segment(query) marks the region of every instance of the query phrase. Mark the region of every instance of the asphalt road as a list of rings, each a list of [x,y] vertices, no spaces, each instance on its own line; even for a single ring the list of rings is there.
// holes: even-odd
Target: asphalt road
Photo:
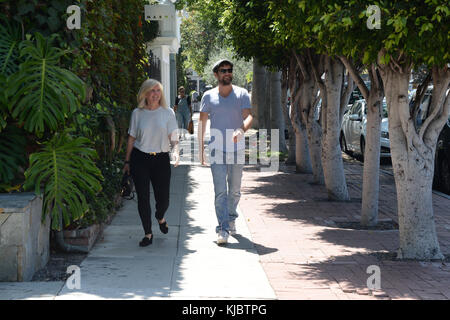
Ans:
[[[380,170],[382,170],[392,175],[393,175],[393,171],[391,158],[381,158],[380,161]],[[359,155],[350,155],[343,152],[343,158],[347,161],[355,162],[359,162],[363,165],[363,160],[361,156]],[[433,192],[450,198],[450,194],[446,194],[439,190],[433,188]]]

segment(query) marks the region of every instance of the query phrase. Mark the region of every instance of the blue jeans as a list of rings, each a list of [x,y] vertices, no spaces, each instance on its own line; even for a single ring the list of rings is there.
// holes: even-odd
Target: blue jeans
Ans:
[[[189,110],[177,110],[176,117],[178,121],[178,125],[179,129],[188,129],[189,122],[191,118],[191,115]]]
[[[216,232],[223,231],[229,232],[229,222],[234,220],[239,216],[236,210],[241,196],[240,192],[243,169],[244,164],[236,164],[236,153],[232,152],[227,153],[219,150],[211,150],[211,159],[216,158],[222,158],[223,162],[211,160],[211,168],[213,179],[215,195],[215,209],[218,222],[218,226],[216,228]],[[227,163],[226,158],[228,157],[235,160]]]

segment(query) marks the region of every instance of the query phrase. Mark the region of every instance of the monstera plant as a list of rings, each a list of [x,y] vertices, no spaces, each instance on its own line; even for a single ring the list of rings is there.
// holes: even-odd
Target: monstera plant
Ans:
[[[3,18],[0,27],[0,74],[8,76],[14,73],[18,70],[19,53],[19,45],[21,42],[21,35],[19,27],[16,25],[12,25],[7,21]]]
[[[94,161],[98,154],[91,147],[91,141],[83,137],[72,137],[66,129],[66,120],[71,120],[85,98],[85,83],[70,71],[61,67],[60,60],[68,52],[52,45],[55,36],[47,38],[36,32],[34,36],[27,35],[27,40],[22,41],[16,27],[1,23],[0,28],[0,183],[0,190],[15,190],[10,184],[15,180],[20,167],[25,171],[25,182],[23,186],[25,190],[35,190],[36,194],[43,195],[43,219],[47,214],[52,216],[52,229],[61,229],[61,219],[66,225],[82,217],[88,210],[87,196],[95,196],[101,189],[102,176]],[[34,151],[28,158],[26,149]],[[31,143],[27,136],[35,138]]]
[[[19,71],[10,76],[7,93],[10,98],[9,107],[12,117],[24,124],[24,129],[39,135],[46,130],[55,131],[63,124],[65,120],[79,108],[80,102],[85,96],[85,87],[83,81],[70,71],[59,67],[60,58],[68,52],[51,45],[54,35],[49,39],[45,38],[39,33],[35,33],[35,41],[23,41],[21,45],[20,56],[25,61],[19,66]]]
[[[26,154],[25,156],[26,139],[23,130],[20,129],[14,126],[7,126],[5,129],[0,131],[0,190],[9,190],[14,188],[10,184],[14,179],[19,167],[26,164]]]
[[[65,226],[77,220],[83,216],[88,210],[88,204],[86,200],[86,195],[95,196],[101,189],[100,183],[103,178],[100,171],[95,165],[93,161],[96,156],[95,150],[90,147],[90,141],[86,138],[80,137],[76,138],[72,138],[67,130],[57,134],[49,141],[43,143],[43,147],[41,151],[34,153],[30,156],[30,166],[25,173],[26,180],[25,189],[31,189],[34,187],[36,194],[43,194],[44,203],[43,206],[43,219],[47,213],[50,213],[52,218],[52,229],[59,230],[62,226],[59,225],[60,215],[61,213]]]

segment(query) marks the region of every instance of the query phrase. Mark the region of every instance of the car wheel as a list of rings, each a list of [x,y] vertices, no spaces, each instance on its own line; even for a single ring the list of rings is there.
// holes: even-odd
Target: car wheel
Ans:
[[[345,138],[343,133],[341,131],[340,140],[340,144],[341,150],[345,152],[347,155],[349,152],[349,151],[347,147]]]
[[[441,187],[443,192],[450,195],[450,165],[446,158],[442,156],[442,159],[440,163],[440,183],[439,183]]]

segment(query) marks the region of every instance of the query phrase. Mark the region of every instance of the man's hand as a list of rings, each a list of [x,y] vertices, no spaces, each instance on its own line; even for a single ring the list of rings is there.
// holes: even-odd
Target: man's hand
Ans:
[[[173,108],[174,112],[177,112],[177,107],[179,106],[175,105]]]
[[[241,140],[244,136],[244,130],[241,128],[239,128],[235,130],[233,134],[233,142],[236,143]]]

